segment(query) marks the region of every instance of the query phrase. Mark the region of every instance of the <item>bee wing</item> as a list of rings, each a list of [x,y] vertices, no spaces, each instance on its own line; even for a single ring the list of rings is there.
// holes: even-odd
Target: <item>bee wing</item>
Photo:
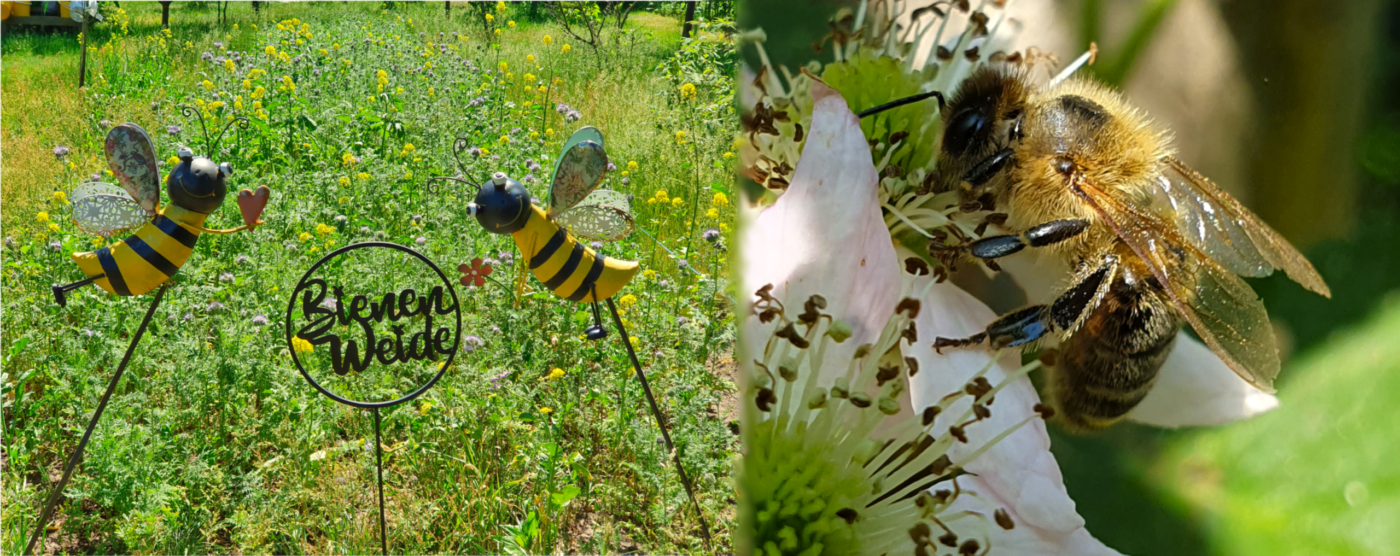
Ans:
[[[75,224],[86,233],[109,237],[115,234],[136,228],[149,221],[150,217],[141,204],[126,193],[122,188],[110,183],[96,182],[87,182],[76,187],[70,196]]]
[[[1283,270],[1293,280],[1311,291],[1330,298],[1330,290],[1311,264],[1286,240],[1231,196],[1174,157],[1166,157],[1161,160],[1164,168],[1155,192],[1161,200],[1165,202],[1182,235],[1196,247],[1227,269],[1239,275],[1253,277],[1267,276],[1277,269]]]
[[[549,200],[549,217],[556,217],[588,196],[600,184],[605,173],[608,161],[603,145],[602,135],[596,128],[586,127],[574,133],[566,143],[565,147],[556,163]]]
[[[156,214],[160,199],[159,174],[153,143],[150,138],[140,126],[132,123],[124,123],[112,129],[106,137],[105,146],[109,167],[130,196],[139,202],[150,217]]]
[[[1275,341],[1265,308],[1256,294],[1235,272],[1224,267],[1179,232],[1177,227],[1151,210],[1144,210],[1114,198],[1076,176],[1071,188],[1083,199],[1088,201],[1114,231],[1139,257],[1163,286],[1178,311],[1210,348],[1245,381],[1266,392],[1272,392],[1272,383],[1280,368]]]
[[[610,190],[596,190],[576,206],[566,211],[557,218],[556,222],[567,229],[574,235],[592,240],[613,241],[624,238],[632,232],[635,226],[634,221],[628,209],[627,199],[624,194]]]

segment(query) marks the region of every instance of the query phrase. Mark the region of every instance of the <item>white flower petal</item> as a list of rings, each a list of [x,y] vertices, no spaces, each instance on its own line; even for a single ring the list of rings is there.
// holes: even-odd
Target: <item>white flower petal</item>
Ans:
[[[838,92],[817,81],[812,88],[815,101],[811,129],[790,186],[774,205],[764,210],[744,231],[742,281],[747,296],[767,284],[774,284],[773,294],[793,316],[801,312],[803,303],[813,294],[820,294],[830,303],[824,312],[851,325],[853,336],[828,354],[835,361],[848,360],[858,345],[876,340],[899,299],[899,273],[891,237],[881,215],[877,195],[877,175],[859,122]],[[756,320],[745,326],[745,340],[751,348],[761,350],[774,325],[759,325]],[[819,382],[827,386],[844,367],[832,364]]]
[[[998,555],[1005,544],[1023,547],[1028,554],[1115,553],[1089,536],[1063,483],[1063,477],[1054,456],[1049,452],[1050,442],[1044,422],[1037,418],[998,442],[964,468],[977,476],[974,482],[959,482],[990,502],[1006,509],[1016,526],[1012,531],[998,531],[994,541]],[[993,359],[985,347],[946,349],[942,355],[931,349],[934,337],[961,338],[980,332],[997,316],[981,302],[950,283],[928,285],[931,278],[904,275],[916,295],[927,287],[915,325],[919,341],[903,350],[906,356],[917,358],[920,370],[909,379],[912,405],[919,411],[938,402],[943,396],[958,391]],[[992,438],[1032,415],[1040,398],[1028,378],[1020,376],[1002,389],[990,405],[991,417],[966,428],[969,444],[957,444],[948,452],[955,464],[962,464]],[[992,367],[984,376],[995,386],[1020,367],[1017,352],[1008,349],[997,356]],[[942,413],[935,425],[935,434],[944,433],[971,403],[966,398]],[[913,255],[901,250],[900,256]]]
[[[1156,383],[1141,403],[1128,414],[1129,419],[1142,423],[1165,427],[1200,426],[1221,425],[1271,410],[1278,406],[1278,398],[1248,384],[1225,365],[1215,353],[1183,331],[1179,333],[1174,346],[1160,372]]]

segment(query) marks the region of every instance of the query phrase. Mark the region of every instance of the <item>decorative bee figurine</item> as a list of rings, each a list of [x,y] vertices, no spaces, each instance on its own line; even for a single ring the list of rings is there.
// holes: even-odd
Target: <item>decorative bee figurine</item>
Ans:
[[[231,229],[213,230],[202,227],[206,218],[221,206],[226,196],[226,180],[233,172],[229,163],[217,164],[205,157],[196,157],[189,148],[180,148],[178,155],[180,162],[167,176],[166,189],[171,204],[160,207],[159,175],[152,141],[143,129],[135,124],[125,123],[114,128],[106,137],[105,146],[109,167],[123,187],[119,188],[107,183],[89,182],[76,187],[71,196],[75,223],[83,231],[106,237],[132,229],[137,231],[122,241],[94,251],[73,254],[72,258],[88,278],[81,281],[52,288],[57,304],[65,306],[67,292],[92,283],[111,293],[123,296],[142,295],[168,281],[185,264],[202,233],[225,234],[252,229],[263,222],[257,219],[271,194],[265,185],[255,193],[244,189],[238,196],[246,225]]]
[[[475,200],[468,204],[468,211],[486,231],[497,234],[511,234],[535,277],[554,294],[571,301],[592,303],[595,322],[585,333],[592,340],[606,338],[597,303],[615,296],[636,274],[639,263],[604,256],[579,241],[578,237],[601,241],[613,241],[627,237],[634,227],[625,196],[617,191],[597,189],[606,172],[607,160],[601,132],[592,127],[585,127],[574,133],[566,143],[554,171],[547,212],[531,202],[531,196],[522,184],[499,172],[481,186],[462,181],[477,188]]]

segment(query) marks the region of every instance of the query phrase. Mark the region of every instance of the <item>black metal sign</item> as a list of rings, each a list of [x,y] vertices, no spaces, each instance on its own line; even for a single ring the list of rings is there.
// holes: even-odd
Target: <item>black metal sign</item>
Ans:
[[[382,552],[388,554],[384,511],[380,408],[392,407],[418,397],[436,384],[450,367],[459,347],[461,332],[461,307],[451,282],[438,266],[419,253],[396,243],[368,242],[349,245],[328,253],[308,269],[293,292],[286,313],[286,336],[288,348],[297,369],[312,387],[329,398],[345,405],[372,410],[374,421]],[[412,389],[404,393],[403,384],[410,384]],[[335,277],[321,277],[321,272]]]

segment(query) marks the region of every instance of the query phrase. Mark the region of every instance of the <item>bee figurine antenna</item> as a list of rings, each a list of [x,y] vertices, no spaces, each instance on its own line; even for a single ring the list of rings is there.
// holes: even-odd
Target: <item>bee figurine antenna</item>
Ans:
[[[219,133],[211,140],[208,128],[205,125],[204,120],[197,109],[188,105],[180,105],[181,113],[184,117],[198,121],[204,134],[206,151],[210,157],[217,156],[217,149],[223,137],[228,130],[236,124],[241,129],[245,129],[250,125],[247,117],[237,117],[229,121]]]

